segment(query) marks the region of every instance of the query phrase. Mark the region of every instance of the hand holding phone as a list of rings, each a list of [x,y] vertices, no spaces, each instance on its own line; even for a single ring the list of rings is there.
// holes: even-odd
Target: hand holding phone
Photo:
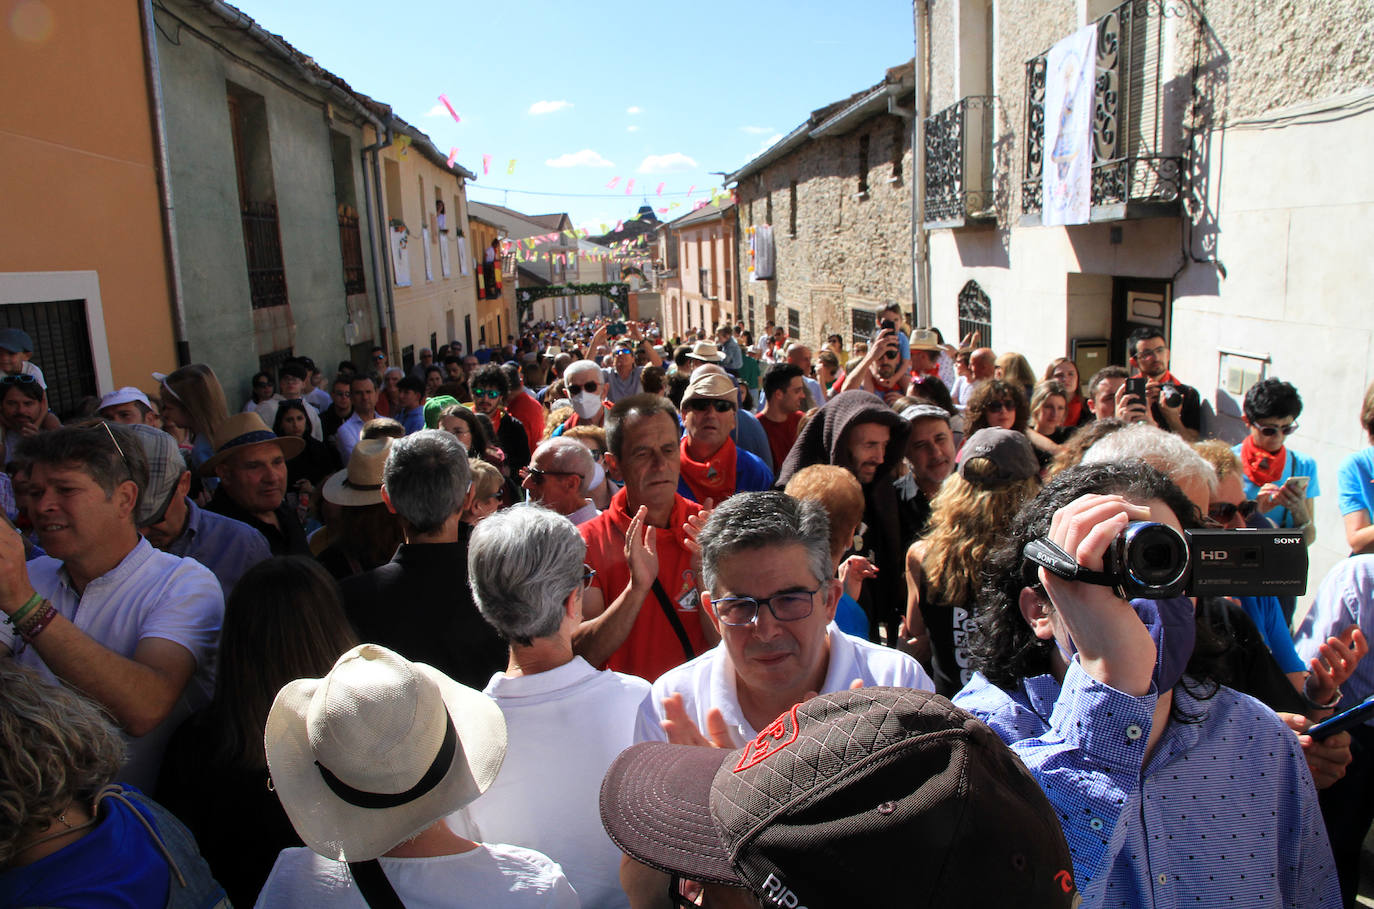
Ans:
[[[1337,733],[1350,730],[1362,724],[1367,720],[1374,718],[1374,694],[1359,704],[1345,711],[1312,726],[1307,730],[1307,734],[1316,740],[1321,741]]]
[[[1285,490],[1291,490],[1300,498],[1305,498],[1307,489],[1310,481],[1310,477],[1295,475],[1289,477],[1283,485]]]

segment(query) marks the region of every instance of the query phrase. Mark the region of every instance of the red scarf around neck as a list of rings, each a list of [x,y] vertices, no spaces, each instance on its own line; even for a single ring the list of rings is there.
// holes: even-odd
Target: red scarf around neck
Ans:
[[[706,462],[693,460],[688,453],[689,438],[684,434],[680,444],[681,476],[698,502],[705,502],[709,497],[717,504],[735,492],[737,451],[734,441],[727,438],[725,444]]]
[[[1287,455],[1286,447],[1281,448],[1278,452],[1270,452],[1258,446],[1252,436],[1247,435],[1242,444],[1241,459],[1245,475],[1257,485],[1262,486],[1267,483],[1277,483],[1284,471]]]

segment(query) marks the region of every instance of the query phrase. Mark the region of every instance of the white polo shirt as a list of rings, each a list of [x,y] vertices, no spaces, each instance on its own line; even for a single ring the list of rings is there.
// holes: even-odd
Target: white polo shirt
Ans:
[[[757,737],[758,732],[745,718],[739,705],[735,673],[723,640],[717,647],[665,673],[653,685],[653,705],[660,719],[666,719],[662,700],[675,693],[682,694],[686,713],[704,733],[707,727],[707,714],[713,708],[720,708],[736,748]],[[935,690],[934,683],[916,660],[905,653],[844,634],[833,621],[826,627],[830,645],[828,670],[820,694],[848,690],[855,679],[862,680],[864,687],[904,687],[931,692]]]
[[[195,659],[196,669],[173,710],[158,728],[139,738],[126,737],[129,755],[117,779],[149,789],[153,788],[166,741],[182,720],[207,703],[213,694],[217,651],[224,610],[223,591],[214,574],[199,562],[161,552],[142,538],[115,568],[90,582],[82,594],[76,594],[61,561],[43,556],[28,563],[29,578],[36,592],[48,599],[60,614],[91,638],[118,655],[131,659],[140,641],[146,638],[162,638],[185,647]],[[0,642],[9,646],[19,662],[35,669],[55,684],[61,684],[35,649],[15,635],[8,623],[0,623]]]

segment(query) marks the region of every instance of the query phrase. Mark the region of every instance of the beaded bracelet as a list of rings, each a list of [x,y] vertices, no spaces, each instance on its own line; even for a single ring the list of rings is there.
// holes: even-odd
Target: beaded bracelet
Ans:
[[[38,605],[39,603],[43,602],[43,598],[39,593],[35,592],[21,607],[12,614],[5,617],[6,621],[17,628]]]
[[[44,600],[42,608],[29,619],[23,627],[17,629],[23,638],[30,643],[43,631],[58,614],[56,610],[49,601]]]

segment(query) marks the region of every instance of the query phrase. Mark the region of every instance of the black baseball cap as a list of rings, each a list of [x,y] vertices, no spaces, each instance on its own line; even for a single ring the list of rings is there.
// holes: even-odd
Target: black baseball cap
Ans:
[[[641,863],[692,881],[746,888],[767,903],[811,908],[856,906],[949,907],[1076,907],[1081,901],[1074,882],[1072,860],[1055,812],[1039,785],[1005,744],[983,723],[938,695],[901,688],[866,688],[822,695],[794,707],[739,750],[642,742],[622,752],[603,778],[600,800],[603,825],[618,848]]]

